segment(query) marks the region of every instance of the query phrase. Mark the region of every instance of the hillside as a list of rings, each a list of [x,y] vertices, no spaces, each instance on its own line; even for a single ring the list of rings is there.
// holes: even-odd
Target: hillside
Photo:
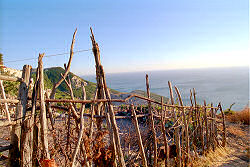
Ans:
[[[78,76],[71,72],[69,72],[68,76],[69,76],[72,82],[72,87],[76,98],[81,98],[82,94],[81,83],[84,82],[86,91],[87,99],[89,99],[93,98],[96,88],[96,83],[91,82],[84,79]],[[52,88],[54,83],[55,83],[60,79],[61,73],[64,73],[64,69],[60,67],[51,67],[53,68],[48,68],[44,69],[44,77],[45,89],[49,91],[51,91]],[[124,99],[132,94],[135,94],[146,97],[146,92],[141,90],[135,90],[129,93],[120,92],[113,89],[110,89],[111,95],[112,98],[119,99]],[[63,81],[61,85],[57,88],[56,97],[57,99],[64,98],[70,98],[69,91],[67,86],[65,82]],[[12,95],[12,96],[17,95],[18,89],[18,83],[12,82],[4,82],[5,88],[6,93]],[[131,103],[144,104],[147,102],[137,98],[133,98],[128,102]],[[153,93],[151,93],[151,98],[158,101],[161,101],[161,96]],[[32,76],[33,80],[35,80],[36,75],[36,71],[37,70],[33,69]],[[164,97],[164,102],[166,102],[166,97]],[[121,103],[116,103],[117,105]]]
[[[68,75],[72,81],[72,85],[75,97],[80,98],[81,98],[82,94],[81,86],[81,82],[84,82],[87,96],[87,100],[93,98],[95,91],[96,87],[96,83],[91,82],[84,79],[78,76],[71,72]],[[53,68],[48,68],[44,70],[44,74],[45,86],[46,89],[52,89],[54,83],[58,81],[60,79],[61,73],[64,73],[64,69],[60,67],[51,67]],[[146,96],[146,91],[136,90],[129,93],[125,93],[110,89],[111,94],[112,98],[124,99],[132,94],[137,94],[142,96]],[[62,82],[62,83],[58,88],[56,95],[56,98],[69,98],[69,93],[68,88],[65,82]],[[161,100],[161,96],[157,95],[158,94],[151,93],[151,97],[156,100],[159,101]],[[145,101],[133,98],[130,102],[133,102],[141,104],[145,103]],[[33,73],[32,76],[35,80],[35,73]],[[166,98],[164,98],[164,101],[166,101]]]

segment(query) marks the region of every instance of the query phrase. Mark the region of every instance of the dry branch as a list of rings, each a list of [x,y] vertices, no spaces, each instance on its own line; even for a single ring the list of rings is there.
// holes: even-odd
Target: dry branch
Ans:
[[[5,101],[4,106],[5,110],[9,123],[11,123],[10,113],[9,112],[8,105]],[[0,80],[0,85],[2,96],[3,99],[6,100],[5,90],[4,89],[3,82],[4,81]]]
[[[140,149],[141,156],[143,163],[144,167],[147,167],[147,163],[146,156],[145,154],[143,145],[141,136],[139,127],[138,122],[136,115],[136,113],[134,109],[134,107],[132,104],[132,114],[133,118],[134,122],[133,120],[135,127],[138,140],[138,142]]]
[[[189,164],[189,154],[190,150],[189,145],[189,134],[188,125],[188,121],[185,116],[185,110],[186,109],[182,108],[182,114],[183,118],[182,122],[184,123],[185,132],[186,152],[187,157],[186,161],[188,161],[185,163]],[[175,85],[175,89],[178,96],[179,101],[181,106],[184,106],[181,96],[181,95],[177,87]],[[184,136],[182,136],[182,139],[184,139]]]
[[[177,167],[181,167],[182,166],[181,159],[181,152],[180,139],[180,135],[179,128],[175,128],[174,135],[175,137],[175,141],[177,149]],[[170,81],[168,81],[169,88],[170,92],[171,104],[174,105],[174,98],[173,94],[172,85]],[[175,108],[173,106],[174,121],[176,124],[177,127],[179,124],[177,120],[177,116],[175,110]]]
[[[40,102],[40,113],[41,131],[41,137],[43,150],[43,155],[45,159],[50,159],[50,156],[48,148],[48,129],[47,124],[46,111],[44,97],[44,82],[43,65],[42,59],[44,55],[45,54],[39,54],[38,64],[39,72],[39,92],[40,92],[39,96]]]
[[[70,67],[73,56],[73,50],[75,41],[75,37],[77,30],[78,29],[76,29],[73,35],[72,44],[71,42],[70,57],[64,73],[63,76],[58,82],[53,85],[52,91],[50,95],[50,98],[53,99],[54,99],[55,94],[56,92],[56,88],[61,84],[68,74],[70,70]]]
[[[84,119],[83,114],[85,110],[85,105],[83,105],[80,113],[80,129],[78,137],[78,139],[75,150],[73,154],[73,158],[72,162],[71,167],[75,167],[75,163],[77,154],[79,150],[83,134],[84,130]],[[86,163],[86,166],[89,167],[89,162],[88,164],[86,152],[84,144],[82,144],[83,148],[84,159]],[[83,100],[86,100],[86,92],[83,84],[82,83],[83,96]]]
[[[156,132],[154,124],[154,120],[153,113],[151,107],[151,103],[152,102],[148,101],[148,107],[150,120],[151,128],[151,132],[153,135],[154,152],[154,166],[157,166],[157,143]],[[150,100],[150,94],[149,83],[148,76],[146,73],[146,86],[147,92],[147,96]]]
[[[165,114],[163,108],[163,97],[161,97],[161,104],[162,102],[161,109],[161,128],[164,141],[165,151],[166,158],[165,161],[165,167],[169,166],[168,165],[168,160],[169,156],[168,151],[169,153],[168,148],[168,141],[166,135],[165,122],[165,118],[164,120]]]
[[[17,82],[18,81],[19,82],[23,82],[23,79],[21,78],[8,76],[2,75],[0,75],[0,80],[8,81],[12,81]]]

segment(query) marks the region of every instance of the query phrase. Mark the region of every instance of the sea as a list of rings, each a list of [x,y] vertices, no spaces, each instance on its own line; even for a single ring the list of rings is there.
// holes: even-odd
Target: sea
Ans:
[[[195,88],[198,103],[203,105],[204,99],[207,104],[213,103],[214,106],[218,105],[219,102],[221,102],[223,109],[228,109],[232,105],[232,110],[239,111],[250,105],[249,104],[249,67],[230,67],[225,68],[213,68],[176,70],[156,71],[135,72],[123,73],[118,73],[106,74],[106,79],[108,87],[116,90],[122,92],[126,92],[128,93],[134,90],[141,90],[146,91],[145,75],[148,74],[149,76],[150,92],[158,94],[169,98],[168,80],[172,83],[172,86],[176,86],[180,91],[183,101],[185,105],[190,105],[190,89]],[[96,79],[94,75],[89,75],[87,76],[81,76],[86,80],[93,82],[96,82]]]

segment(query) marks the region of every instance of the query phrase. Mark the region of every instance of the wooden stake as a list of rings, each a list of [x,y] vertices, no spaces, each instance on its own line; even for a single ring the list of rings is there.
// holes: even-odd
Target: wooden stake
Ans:
[[[11,123],[11,119],[8,107],[8,105],[5,101],[4,106],[4,107],[7,117],[7,118],[9,122],[10,123]],[[0,85],[2,96],[3,99],[6,100],[5,90],[4,89],[3,82],[4,81],[0,80]]]
[[[16,111],[15,116],[16,120],[15,123],[12,128],[11,135],[11,142],[12,147],[9,151],[9,160],[8,165],[11,167],[20,166],[20,157],[21,159],[20,151],[20,147],[21,129],[21,119],[16,119],[22,117],[21,110],[22,112],[22,106],[19,102],[16,107]]]
[[[156,131],[154,126],[154,122],[153,113],[151,107],[151,102],[148,102],[148,109],[150,116],[151,129],[153,136],[154,152],[154,166],[157,166],[157,144]],[[146,73],[146,85],[147,93],[147,97],[150,98],[150,94],[149,83],[148,76]]]
[[[136,115],[136,113],[134,109],[134,107],[132,104],[132,112],[133,120],[135,127],[138,140],[138,142],[140,149],[141,157],[143,162],[143,166],[146,167],[147,167],[147,163],[146,156],[144,151],[144,147],[143,145],[141,136],[139,127],[138,122]]]
[[[226,145],[226,128],[225,119],[225,115],[221,105],[221,103],[220,102],[218,108],[219,108],[222,115],[223,127],[223,131],[222,146],[225,147]]]
[[[112,165],[115,167],[117,166],[116,158],[117,152],[115,141],[114,133],[112,127],[111,122],[110,115],[108,111],[106,111],[104,112],[106,117],[107,125],[109,132],[110,141],[112,152],[112,156],[114,164]],[[106,110],[108,109],[107,104],[105,104],[105,108]]]
[[[75,150],[73,154],[73,158],[72,162],[71,167],[75,167],[75,163],[77,154],[79,150],[83,134],[84,130],[84,119],[83,114],[85,110],[85,105],[83,104],[81,109],[80,116],[80,129],[78,137],[78,139]],[[83,142],[82,146],[83,144],[83,153],[84,159],[86,163],[86,166],[89,167],[89,161],[88,163],[85,147]],[[82,83],[83,96],[83,100],[86,100],[86,92],[83,84]]]
[[[110,121],[114,135],[117,153],[118,153],[118,158],[120,166],[125,167],[125,163],[122,150],[121,147],[119,133],[115,118],[115,113],[114,115],[113,107],[110,101],[111,99],[110,93],[107,87],[105,78],[105,74],[103,68],[101,64],[100,58],[100,54],[99,47],[95,40],[94,34],[93,33],[92,28],[90,28],[91,32],[91,36],[92,44],[93,48],[92,48],[95,59],[96,65],[96,71],[97,89],[97,99],[106,99],[108,100],[107,105],[108,103],[108,112],[110,117]],[[100,124],[101,124],[101,122],[97,123]]]
[[[59,81],[53,85],[53,86],[50,96],[51,99],[55,99],[54,98],[56,92],[56,88],[60,86],[60,85],[66,77],[68,74],[70,70],[70,66],[72,61],[74,51],[73,53],[73,51],[75,40],[75,36],[77,32],[77,29],[76,29],[73,35],[71,46],[70,51],[70,57],[67,64],[66,69],[63,75],[63,77],[61,77]]]
[[[42,59],[44,56],[44,54],[39,54],[38,64],[39,72],[39,90],[40,94],[39,100],[40,98],[40,104],[41,108],[40,109],[40,113],[41,131],[41,137],[43,150],[42,150],[44,158],[45,159],[50,159],[50,156],[48,148],[48,129],[47,124],[46,111],[44,97],[44,81],[43,64]]]
[[[194,145],[197,146],[197,138],[199,126],[199,118],[197,108],[196,93],[194,88],[193,87],[193,91],[194,103],[195,108],[194,111],[194,117],[195,125],[194,129],[196,129],[194,133]]]
[[[178,126],[180,124],[177,121],[177,116],[175,110],[175,108],[173,108],[174,120],[174,121],[176,124],[177,128],[175,128],[174,137],[175,135],[175,141],[177,149],[177,167],[181,167],[182,166],[181,159],[181,153],[180,138],[180,134]],[[173,93],[172,86],[170,81],[168,81],[169,88],[170,92],[171,104],[174,105],[174,98]]]
[[[209,141],[209,133],[208,124],[207,113],[206,102],[204,99],[204,107],[205,105],[204,110],[204,116],[205,122],[206,136],[206,150],[209,150],[210,146]]]
[[[215,127],[215,122],[214,117],[215,119],[214,115],[214,111],[212,107],[211,111],[211,115],[213,119],[212,118],[211,127],[211,132],[210,130],[211,134],[212,135],[210,135],[212,140],[211,141],[212,147],[214,152],[215,148],[215,137],[214,133]],[[213,104],[210,105],[213,106]]]
[[[190,150],[189,145],[189,133],[187,120],[185,116],[185,110],[183,107],[182,112],[183,119],[185,134],[186,146],[186,150],[187,160],[186,164],[189,164],[189,154]],[[181,106],[184,106],[183,103],[180,92],[179,91],[177,87],[175,85],[175,89],[178,96],[179,101]],[[184,139],[184,136],[183,137]]]
[[[113,107],[109,101],[108,103],[108,112],[110,116],[111,124],[113,131],[115,140],[116,148],[118,155],[119,162],[122,167],[125,167],[125,163],[122,150],[121,147],[119,133],[115,118],[115,113],[114,115]],[[103,81],[105,93],[107,97],[107,99],[109,99],[110,101],[111,97],[107,87],[104,73],[103,71]],[[101,67],[102,71],[104,70]]]
[[[165,121],[165,113],[163,109],[163,97],[161,97],[161,104],[162,102],[161,109],[161,128],[164,141],[165,151],[166,158],[165,161],[165,167],[169,166],[168,165],[169,152],[168,149],[168,141],[166,136]]]
[[[94,126],[93,121],[94,123],[94,118],[95,110],[94,112],[95,107],[94,104],[95,106],[95,101],[93,101],[92,105],[91,106],[91,111],[90,122],[90,126],[89,137],[92,138],[93,130],[94,127],[92,126]],[[96,100],[97,96],[97,91],[96,89],[95,94],[93,100],[94,100]]]
[[[26,108],[28,96],[28,91],[30,80],[30,78],[31,66],[27,65],[24,65],[23,68],[22,77],[22,81],[19,87],[19,92],[18,97],[20,100],[20,101],[17,106],[16,113],[16,118],[23,118],[17,120],[15,125],[12,127],[11,138],[11,145],[13,146],[11,150],[10,148],[9,155],[9,165],[12,166],[18,165],[16,166],[22,165],[22,167],[24,163],[30,162],[27,160],[31,160],[31,165],[32,163],[30,152],[31,152],[30,147],[28,147],[26,151],[27,151],[27,157],[23,156],[21,158],[21,147],[23,147],[21,144],[21,136],[22,130],[28,130],[26,129],[22,129],[22,122],[25,118],[26,112]],[[23,152],[22,155],[24,155]]]

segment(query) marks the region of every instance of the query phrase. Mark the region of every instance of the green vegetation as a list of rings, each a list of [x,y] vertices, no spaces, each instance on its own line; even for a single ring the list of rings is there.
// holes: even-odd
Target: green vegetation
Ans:
[[[86,91],[87,99],[89,99],[93,97],[96,88],[96,84],[85,80],[81,78],[70,72],[69,71],[68,77],[72,80],[73,76],[74,77],[74,81],[72,81],[72,86],[74,94],[76,98],[81,98],[82,96],[82,90],[80,85],[76,83],[80,83],[82,82],[86,83],[85,87]],[[61,74],[63,74],[65,70],[63,68],[59,67],[51,67],[53,68],[44,69],[44,77],[45,89],[52,89],[54,83],[58,82],[61,77]],[[56,94],[55,96],[57,99],[64,98],[70,98],[69,91],[66,83],[63,81],[59,87],[58,86]],[[32,77],[35,81],[36,72],[32,73]]]
[[[72,86],[74,94],[75,97],[80,99],[82,96],[82,92],[81,83],[85,83],[85,87],[87,99],[89,99],[93,98],[96,88],[96,83],[91,82],[85,80],[70,72],[69,72],[68,76],[71,80],[72,82]],[[45,89],[49,89],[52,90],[54,83],[58,82],[61,77],[61,76],[65,71],[63,68],[59,67],[54,67],[50,68],[44,69],[44,79]],[[55,98],[58,99],[70,99],[70,93],[67,85],[64,80],[58,88],[57,87]],[[4,82],[4,85],[6,93],[12,95],[17,95],[18,91],[19,83],[15,82]],[[151,94],[151,98],[159,102],[160,102],[162,96],[152,93]],[[140,95],[146,97],[146,92],[141,90],[136,90],[132,92],[130,93],[132,93]],[[35,82],[36,78],[36,70],[33,69],[32,72],[31,76]],[[121,92],[111,89],[110,88],[110,92],[113,94],[118,94],[118,96]],[[164,97],[164,103],[166,103],[167,99],[168,98]]]
[[[4,72],[3,71],[3,55],[4,54],[0,53],[0,73]]]
[[[3,84],[5,89],[5,93],[10,95],[13,96],[17,96],[18,92],[19,84],[18,82],[8,81],[4,81]]]
[[[3,65],[3,55],[4,54],[0,53],[0,65]]]

